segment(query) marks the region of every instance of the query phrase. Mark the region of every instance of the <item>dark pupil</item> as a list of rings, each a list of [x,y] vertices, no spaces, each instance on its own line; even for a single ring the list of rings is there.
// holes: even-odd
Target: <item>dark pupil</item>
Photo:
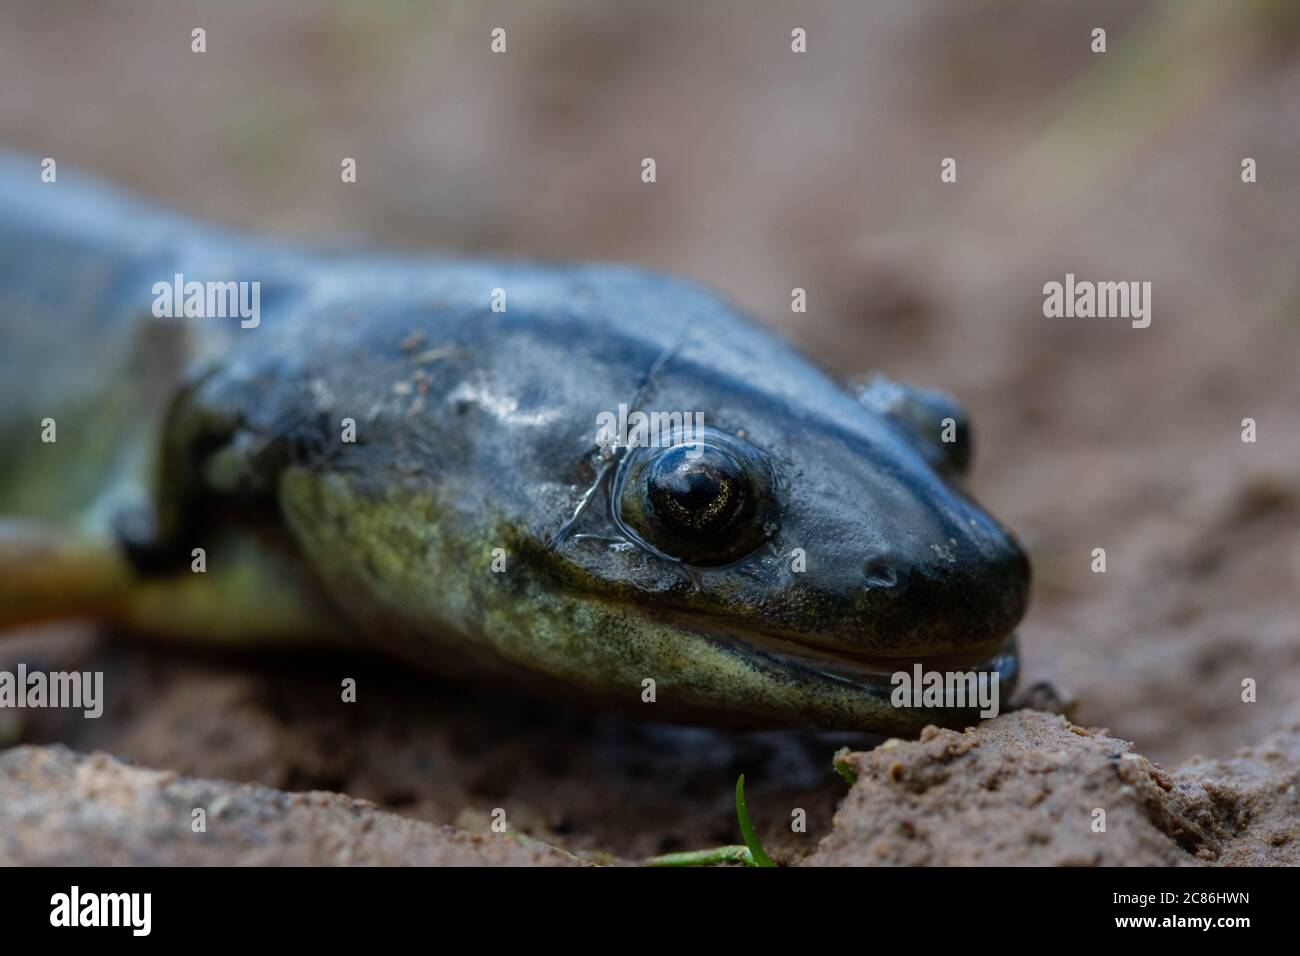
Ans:
[[[690,453],[699,446],[679,445],[660,454],[651,466],[647,480],[649,502],[656,516],[669,527],[684,532],[710,533],[725,528],[745,506],[747,497],[740,467],[732,457],[722,450],[706,445],[702,453]]]

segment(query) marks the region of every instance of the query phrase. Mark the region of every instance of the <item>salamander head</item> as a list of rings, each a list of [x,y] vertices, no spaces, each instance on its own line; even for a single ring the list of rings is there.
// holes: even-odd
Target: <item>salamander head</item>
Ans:
[[[777,696],[799,684],[808,722],[893,729],[917,719],[917,715],[878,713],[892,674],[921,663],[926,669],[998,671],[1006,695],[1016,667],[1010,635],[1025,611],[1030,566],[1012,536],[910,445],[916,437],[883,444],[830,422],[803,422],[775,443],[744,433],[711,428],[665,447],[628,448],[594,491],[597,499],[580,535],[561,542],[557,553],[577,574],[584,592],[616,597],[623,612],[609,639],[616,643],[629,627],[660,640],[665,627],[711,647],[706,657],[731,656],[757,685]],[[789,722],[792,714],[747,714],[747,718]],[[854,693],[871,716],[853,715]],[[931,712],[922,722],[943,722],[953,715]],[[645,674],[671,684],[682,675]]]
[[[483,656],[491,667],[664,719],[911,732],[928,723],[970,722],[971,708],[908,709],[893,706],[891,676],[914,668],[996,675],[1005,701],[1018,670],[1012,632],[1026,608],[1030,566],[1014,537],[963,492],[957,478],[970,459],[969,428],[957,404],[938,394],[879,380],[856,394],[713,296],[661,277],[624,270],[595,269],[497,279],[513,289],[509,315],[474,317],[456,325],[458,362],[442,366],[417,416],[391,398],[383,377],[401,364],[405,321],[380,334],[373,324],[339,345],[338,357],[318,352],[320,376],[335,375],[312,395],[352,395],[363,383],[377,392],[357,406],[373,409],[366,447],[342,448],[323,469],[298,470],[281,489],[281,508],[337,599],[405,654],[437,664]],[[438,635],[450,629],[463,638],[451,653]],[[639,434],[634,412],[660,425]]]
[[[599,633],[594,644],[614,661],[610,668],[632,686],[653,677],[663,712],[701,713],[745,723],[806,724],[896,732],[934,723],[969,721],[971,710],[901,711],[889,702],[892,674],[913,669],[997,673],[1005,702],[1018,672],[1013,631],[1026,609],[1030,572],[1025,554],[1010,533],[966,495],[958,481],[971,459],[969,424],[959,406],[945,395],[878,379],[855,395],[791,352],[786,371],[732,375],[706,344],[668,358],[640,409],[676,430],[604,452],[577,512],[531,560],[554,571],[560,603],[574,598],[609,610],[580,616]],[[700,410],[705,427],[692,429],[691,411]],[[639,653],[647,645],[661,649],[657,656]]]

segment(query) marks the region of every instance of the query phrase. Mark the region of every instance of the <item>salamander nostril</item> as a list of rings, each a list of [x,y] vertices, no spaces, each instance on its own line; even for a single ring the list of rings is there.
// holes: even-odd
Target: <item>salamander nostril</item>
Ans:
[[[868,590],[887,590],[895,588],[898,583],[898,574],[894,567],[882,559],[872,558],[865,562],[863,570],[865,584]]]

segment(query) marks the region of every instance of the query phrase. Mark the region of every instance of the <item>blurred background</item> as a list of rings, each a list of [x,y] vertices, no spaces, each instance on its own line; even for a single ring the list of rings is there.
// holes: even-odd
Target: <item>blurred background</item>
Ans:
[[[1228,755],[1281,723],[1300,700],[1300,267],[1300,2],[962,0],[747,2],[236,2],[8,0],[0,10],[0,145],[87,169],[200,217],[306,241],[543,258],[621,260],[685,273],[713,285],[846,377],[876,371],[951,391],[969,406],[976,428],[975,494],[1031,548],[1036,574],[1034,602],[1021,634],[1029,680],[1051,680],[1078,699],[1080,721],[1105,726],[1157,761]],[[842,793],[822,743],[673,731],[668,740],[548,710],[483,714],[482,697],[386,673],[389,706],[338,718],[332,676],[301,662],[255,667],[123,647],[69,628],[0,644],[0,661],[96,659],[119,697],[95,728],[27,714],[8,739],[58,740],[200,775],[341,790],[426,819],[469,825],[509,796],[535,833],[569,846],[647,853],[733,837],[728,780],[748,765],[757,817],[804,798],[816,835]],[[1043,318],[1042,285],[1065,276],[1152,282],[1153,324]],[[341,158],[357,159],[358,182],[340,183]],[[1240,701],[1242,678],[1259,681],[1259,703]],[[807,289],[808,312],[791,313],[791,288]],[[640,161],[654,156],[659,181],[642,184]],[[957,183],[939,182],[943,158],[957,159]],[[1240,441],[1244,417],[1258,421],[1258,443]],[[489,51],[494,27],[507,30],[507,53]],[[1258,183],[1241,182],[1242,158],[1257,161]],[[193,28],[207,30],[207,53],[190,52]],[[807,30],[807,53],[790,52],[793,28]],[[1096,547],[1107,549],[1108,573],[1090,573]],[[1107,53],[1091,52],[1093,28],[1107,30]]]

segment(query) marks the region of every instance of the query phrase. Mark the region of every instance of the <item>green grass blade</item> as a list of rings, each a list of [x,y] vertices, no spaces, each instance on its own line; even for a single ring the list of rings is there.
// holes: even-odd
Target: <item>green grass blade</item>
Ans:
[[[755,865],[749,847],[741,845],[730,845],[703,850],[687,851],[664,854],[643,861],[643,865],[653,867],[678,867],[711,866],[732,863],[742,863],[750,866]]]
[[[736,786],[736,806],[738,819],[743,838],[752,858],[752,865],[760,867],[775,867],[775,863],[765,852],[752,825],[744,795],[744,775],[740,774]]]

